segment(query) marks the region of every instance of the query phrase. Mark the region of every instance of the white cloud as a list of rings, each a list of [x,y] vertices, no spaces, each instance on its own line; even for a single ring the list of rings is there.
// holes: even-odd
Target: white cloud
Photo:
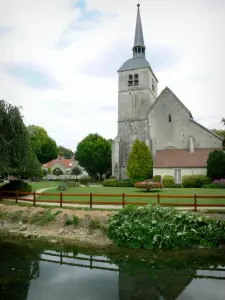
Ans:
[[[128,59],[127,52],[131,54],[136,16],[135,2],[128,0],[117,1],[87,0],[87,10],[102,12],[97,21],[87,16],[81,23],[82,11],[75,7],[76,1],[66,0],[41,0],[37,1],[23,0],[19,1],[3,0],[0,3],[0,28],[7,28],[7,33],[0,34],[0,94],[10,103],[23,106],[23,113],[26,124],[37,124],[46,128],[50,135],[60,144],[75,149],[77,143],[86,135],[91,132],[97,132],[108,138],[115,137],[117,128],[117,113],[114,108],[117,104],[117,70],[123,62]],[[225,2],[221,0],[141,0],[141,13],[147,52],[150,64],[154,65],[154,61],[150,61],[151,49],[165,49],[159,53],[164,56],[161,61],[166,61],[166,53],[174,53],[174,60],[177,56],[177,63],[162,65],[158,70],[154,70],[159,81],[160,91],[168,85],[192,112],[195,119],[200,121],[207,127],[221,127],[220,120],[224,115],[225,107],[223,84],[225,77],[225,60],[223,56],[225,52]],[[7,73],[6,68],[9,64],[31,64],[45,72],[60,84],[58,88],[40,90],[29,87],[16,77]],[[105,68],[104,74],[108,74],[107,70],[115,70],[114,76],[101,76]],[[156,60],[155,53],[152,57]]]

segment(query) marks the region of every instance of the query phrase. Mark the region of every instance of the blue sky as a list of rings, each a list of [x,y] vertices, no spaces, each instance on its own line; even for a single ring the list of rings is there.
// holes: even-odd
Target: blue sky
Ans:
[[[45,127],[48,132],[58,143],[73,149],[83,137],[91,132],[97,132],[108,138],[115,138],[117,129],[117,71],[122,64],[132,56],[132,50],[136,17],[136,1],[126,0],[105,1],[101,0],[41,0],[34,2],[27,0],[1,0],[0,5],[0,95],[10,103],[23,107],[24,120],[26,124],[35,124]],[[223,88],[225,76],[225,40],[225,1],[221,0],[141,0],[141,14],[145,41],[147,48],[146,56],[159,81],[159,92],[166,86],[170,87],[192,113],[195,119],[201,121],[206,128],[221,127],[220,121],[225,110],[225,96]]]

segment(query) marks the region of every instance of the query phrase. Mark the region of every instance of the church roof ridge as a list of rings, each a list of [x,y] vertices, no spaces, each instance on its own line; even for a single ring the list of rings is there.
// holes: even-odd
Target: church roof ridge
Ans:
[[[190,111],[183,103],[174,93],[170,88],[166,86],[161,92],[158,96],[156,100],[151,107],[149,111],[150,112],[158,102],[164,93],[165,94],[167,92],[169,92],[181,105],[189,115],[191,119],[193,119],[192,114]]]
[[[223,138],[215,133],[209,129],[205,127],[201,124],[194,120],[195,119],[190,118],[190,122],[191,121],[194,123],[198,126],[207,131],[213,135],[217,138],[221,140],[222,142],[223,140]]]

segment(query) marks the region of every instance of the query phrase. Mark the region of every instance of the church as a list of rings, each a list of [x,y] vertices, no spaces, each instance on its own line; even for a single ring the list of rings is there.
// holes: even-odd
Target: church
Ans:
[[[140,11],[140,3],[137,6],[137,16],[133,52],[133,57],[127,60],[118,70],[118,116],[117,135],[112,144],[112,175],[119,180],[127,178],[126,171],[126,163],[133,144],[136,139],[143,141],[149,148],[151,152],[153,160],[153,175],[173,175],[176,183],[181,183],[182,176],[195,174],[198,175],[205,175],[207,160],[209,152],[215,149],[222,149],[223,139],[194,120],[192,114],[188,109],[171,90],[167,86],[158,96],[158,80],[146,58],[146,50],[143,33]]]

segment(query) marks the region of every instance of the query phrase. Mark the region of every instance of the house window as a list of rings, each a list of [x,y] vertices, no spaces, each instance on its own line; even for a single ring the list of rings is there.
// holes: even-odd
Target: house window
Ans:
[[[152,91],[155,92],[155,83],[153,79],[152,80]]]
[[[138,74],[135,74],[134,77],[134,85],[138,85],[139,83],[139,79]]]
[[[172,119],[171,120],[171,115],[169,113],[169,123],[171,123]]]
[[[129,75],[128,86],[133,86],[133,75]]]
[[[181,169],[174,169],[174,176],[175,184],[181,184]]]

